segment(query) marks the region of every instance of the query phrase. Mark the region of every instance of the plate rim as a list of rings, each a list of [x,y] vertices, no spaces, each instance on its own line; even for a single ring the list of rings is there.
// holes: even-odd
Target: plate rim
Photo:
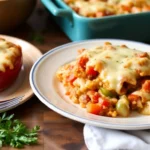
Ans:
[[[39,63],[46,58],[48,56],[52,54],[56,51],[58,52],[59,51],[63,48],[66,47],[74,46],[74,45],[82,43],[83,44],[88,42],[101,41],[113,41],[126,42],[135,44],[139,44],[143,45],[148,46],[150,47],[150,45],[141,42],[129,40],[120,39],[102,38],[104,39],[100,39],[84,40],[72,42],[67,43],[49,50],[40,58],[36,61],[32,67],[30,72],[30,76],[29,78],[31,87],[34,93],[39,99],[39,100],[51,109],[59,114],[64,116],[75,121],[82,122],[80,123],[85,123],[96,126],[101,127],[112,129],[123,130],[133,130],[146,129],[150,129],[150,124],[139,124],[141,125],[133,124],[129,124],[131,125],[126,124],[122,125],[118,124],[114,124],[106,123],[102,121],[99,122],[95,120],[94,122],[85,118],[81,117],[77,115],[75,115],[59,108],[55,105],[51,103],[50,102],[47,98],[42,95],[36,86],[34,78],[36,68],[38,65],[42,65]]]
[[[34,52],[35,50],[38,54],[40,58],[42,55],[43,55],[41,51],[39,50],[41,49],[39,49],[31,43],[27,41],[16,37],[3,34],[0,34],[0,38],[1,37],[9,41],[14,43],[13,40],[19,41],[24,43],[28,45],[33,47],[34,48]],[[29,80],[28,84],[30,87],[28,88],[29,90],[29,92],[27,96],[23,97],[21,101],[15,105],[5,109],[2,111],[0,109],[0,112],[2,112],[10,110],[15,108],[21,105],[30,99],[34,94],[34,93],[31,87],[30,85],[30,81]],[[37,60],[33,62],[32,67],[34,65],[34,64],[38,59]],[[22,49],[22,53],[24,54],[25,53]],[[30,76],[31,67],[32,68],[31,66],[29,73]],[[20,89],[20,88],[21,87],[17,88]],[[12,38],[12,42],[11,40]],[[24,63],[23,64],[24,66]],[[29,76],[28,77],[29,79]]]

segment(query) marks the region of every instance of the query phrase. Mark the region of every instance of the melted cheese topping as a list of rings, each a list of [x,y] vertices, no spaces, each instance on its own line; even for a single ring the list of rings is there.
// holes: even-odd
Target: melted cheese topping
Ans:
[[[122,46],[118,46],[106,45],[108,46],[100,47],[95,49],[89,50],[85,50],[80,57],[82,57],[82,55],[87,56],[88,56],[89,60],[86,65],[86,69],[89,66],[93,66],[95,70],[99,72],[99,74],[98,78],[100,78],[103,83],[103,86],[108,87],[106,88],[110,90],[114,90],[121,95],[121,91],[124,83],[128,83],[132,85],[136,85],[137,81],[137,79],[141,76],[146,76],[150,75],[150,59],[148,54],[132,49]],[[96,66],[101,66],[101,70],[100,68]]]
[[[21,50],[20,46],[16,46],[15,44],[8,42],[3,39],[0,38],[0,70],[1,72],[5,72],[7,68],[12,69],[13,69],[15,64],[16,58],[20,56],[21,54]]]
[[[141,90],[138,90],[132,93],[132,94],[140,96],[142,100],[142,101],[146,102],[144,101],[150,101],[150,93],[143,91],[145,90],[139,89]]]
[[[101,17],[111,15],[123,14],[132,13],[136,13],[141,12],[150,11],[150,0],[105,0],[107,1],[101,0],[64,0],[67,4],[79,14],[86,17]]]

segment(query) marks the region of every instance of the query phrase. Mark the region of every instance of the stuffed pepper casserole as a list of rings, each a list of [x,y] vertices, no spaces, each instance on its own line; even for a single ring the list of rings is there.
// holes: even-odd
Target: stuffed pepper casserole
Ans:
[[[133,111],[137,111],[147,115],[150,115],[150,67],[150,54],[147,52],[143,52],[133,49],[129,48],[125,45],[113,45],[107,41],[103,46],[101,46],[91,49],[82,49],[78,50],[78,55],[75,61],[71,62],[60,67],[57,72],[56,75],[60,82],[62,82],[66,90],[65,94],[69,96],[72,101],[81,105],[81,107],[86,108],[88,112],[99,115],[114,117],[119,116],[127,117]]]

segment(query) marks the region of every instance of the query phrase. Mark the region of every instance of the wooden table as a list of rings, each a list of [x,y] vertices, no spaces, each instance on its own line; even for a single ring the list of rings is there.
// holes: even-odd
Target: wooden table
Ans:
[[[50,109],[40,102],[36,96],[33,96],[31,99],[22,105],[10,111],[9,113],[14,113],[16,118],[21,120],[26,123],[29,127],[33,127],[35,125],[40,125],[41,127],[39,138],[39,144],[34,146],[28,146],[24,148],[27,150],[81,150],[85,150],[87,149],[84,142],[83,135],[83,124],[76,122],[59,115]],[[54,22],[48,12],[39,1],[35,10],[32,15],[27,22],[12,32],[6,34],[17,37],[27,41],[31,43],[40,49],[44,53],[49,50],[60,45],[70,42],[70,41]],[[13,150],[13,148],[7,148],[7,147],[3,149]]]

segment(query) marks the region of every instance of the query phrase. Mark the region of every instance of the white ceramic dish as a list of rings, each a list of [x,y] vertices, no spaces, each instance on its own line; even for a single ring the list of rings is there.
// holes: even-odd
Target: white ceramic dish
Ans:
[[[30,83],[33,90],[36,96],[47,106],[58,113],[64,116],[69,118],[83,123],[87,123],[92,125],[102,127],[114,129],[133,130],[146,129],[150,129],[150,116],[144,116],[137,113],[133,113],[129,118],[114,118],[99,116],[87,113],[84,109],[80,108],[77,104],[73,104],[64,94],[64,90],[60,83],[57,80],[55,76],[56,70],[62,65],[75,59],[77,55],[77,50],[81,48],[91,48],[102,45],[105,41],[109,41],[113,44],[125,44],[131,48],[135,48],[142,51],[149,51],[150,53],[150,47],[149,45],[137,42],[123,40],[105,39],[101,39],[99,40],[91,40],[71,43],[58,47],[48,52],[34,64],[30,73]]]
[[[4,35],[0,35],[0,37],[5,39],[16,44],[21,46],[22,47],[23,59],[23,65],[20,73],[17,79],[16,80],[9,88],[2,92],[0,92],[0,101],[5,101],[5,100],[13,98],[18,96],[22,96],[24,95],[23,99],[17,104],[15,106],[7,108],[4,110],[2,111],[6,111],[18,106],[27,101],[33,94],[33,92],[30,86],[29,81],[29,75],[31,68],[35,61],[42,56],[42,54],[39,49],[38,49],[29,43],[20,39],[13,37]],[[0,112],[2,112],[1,109]]]

